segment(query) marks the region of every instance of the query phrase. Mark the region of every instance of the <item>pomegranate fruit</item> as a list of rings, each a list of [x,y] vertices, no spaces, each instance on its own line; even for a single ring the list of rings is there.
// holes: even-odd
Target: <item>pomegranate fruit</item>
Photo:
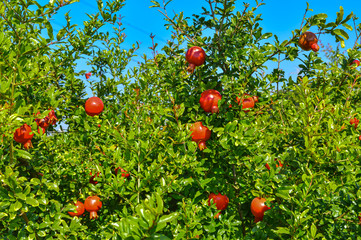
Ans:
[[[26,124],[23,124],[21,127],[15,130],[14,137],[13,137],[16,142],[23,144],[26,149],[32,147],[31,138],[32,140],[34,133],[30,134],[32,131],[30,126]]]
[[[202,109],[206,112],[218,113],[219,112],[218,105],[218,101],[222,99],[222,98],[221,94],[217,91],[212,89],[208,90],[207,90],[202,93],[199,102],[200,104]]]
[[[211,134],[211,132],[207,127],[203,126],[202,122],[197,122],[193,124],[190,129],[192,132],[191,137],[192,135],[192,141],[195,141],[198,145],[200,149],[202,147],[204,150],[206,144],[205,142],[210,138]]]
[[[119,174],[118,173],[118,170],[122,171],[121,172],[121,176],[125,178],[128,178],[130,175],[127,171],[120,167],[119,167],[115,169],[115,175]]]
[[[242,104],[242,109],[245,111],[243,112],[248,112],[251,111],[246,109],[254,108],[256,102],[255,99],[256,99],[258,103],[258,97],[246,97],[250,95],[245,93],[243,96],[243,98],[236,97],[236,100],[239,106],[240,105]],[[232,107],[232,105],[229,106]]]
[[[263,220],[264,214],[264,212],[270,209],[271,208],[264,204],[266,201],[266,199],[264,198],[257,197],[253,199],[251,203],[251,211],[255,218],[254,222],[256,223],[262,220]]]
[[[90,214],[90,219],[94,219],[98,218],[97,211],[99,211],[102,206],[102,202],[101,202],[99,197],[97,196],[88,196],[84,203],[85,210],[89,212]]]
[[[360,64],[360,61],[356,59],[351,62],[353,63],[348,64],[351,66],[356,65],[357,68]]]
[[[78,201],[76,201],[78,202],[74,204],[76,207],[76,211],[74,212],[68,212],[69,215],[73,217],[75,216],[79,217],[80,216],[84,213],[85,210],[84,205],[82,202]]]
[[[303,50],[308,51],[312,49],[315,52],[317,52],[319,49],[320,48],[318,44],[317,45],[318,40],[315,34],[307,31],[302,34],[299,39],[298,44]]]
[[[227,196],[226,195],[222,195],[219,193],[217,194],[211,193],[208,198],[208,205],[211,206],[211,199],[213,199],[213,204],[215,204],[217,209],[222,211],[226,209],[229,203],[229,200]],[[217,218],[218,218],[220,214],[220,212],[214,217]]]
[[[198,66],[202,65],[205,61],[206,56],[205,51],[201,48],[197,46],[192,46],[194,47],[189,48],[186,54],[186,60],[189,64],[188,68],[187,69],[188,72],[193,73],[196,66]]]
[[[97,97],[92,97],[88,99],[85,104],[85,110],[87,115],[92,116],[98,115],[103,111],[104,107],[104,105],[101,99]]]

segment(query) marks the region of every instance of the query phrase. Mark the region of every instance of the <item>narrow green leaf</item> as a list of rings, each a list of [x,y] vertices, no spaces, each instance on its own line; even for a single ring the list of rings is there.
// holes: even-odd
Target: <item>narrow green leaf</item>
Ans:
[[[317,229],[315,225],[313,223],[311,226],[311,235],[313,239],[315,238],[317,231]]]

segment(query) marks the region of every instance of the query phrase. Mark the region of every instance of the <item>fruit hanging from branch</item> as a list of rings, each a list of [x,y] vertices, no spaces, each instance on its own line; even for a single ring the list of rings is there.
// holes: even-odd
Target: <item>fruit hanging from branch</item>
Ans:
[[[98,218],[97,211],[99,211],[100,210],[102,206],[102,202],[101,202],[99,197],[97,196],[88,196],[84,203],[85,210],[89,212],[90,214],[90,219],[94,219]]]
[[[360,65],[360,61],[356,59],[352,61],[353,62],[349,64],[350,66],[357,67]]]
[[[259,101],[259,98],[256,96],[250,96],[249,94],[245,93],[242,98],[238,97],[236,97],[236,101],[238,105],[242,105],[242,108],[246,113],[250,111],[249,109],[255,107],[255,103]],[[233,105],[229,105],[230,109],[232,106]]]
[[[205,51],[201,48],[197,46],[192,46],[194,47],[189,48],[186,54],[186,60],[189,64],[187,70],[189,73],[193,73],[196,66],[198,66],[202,65],[205,61],[206,56]]]
[[[266,201],[266,199],[264,198],[257,197],[253,199],[251,203],[251,211],[255,218],[254,222],[256,223],[263,220],[264,214],[264,212],[270,209],[272,209],[263,203],[267,202]]]
[[[318,40],[315,34],[311,32],[307,31],[302,34],[299,39],[298,44],[303,50],[307,51],[312,50],[315,52],[317,52],[319,49],[320,48],[318,44]]]
[[[197,122],[193,124],[190,129],[192,133],[191,135],[192,137],[192,141],[196,142],[201,150],[203,150],[205,147],[206,149],[206,141],[210,138],[211,134],[211,131],[205,126],[203,126],[202,122]]]
[[[207,90],[202,93],[199,102],[200,104],[202,109],[206,112],[218,113],[219,111],[218,105],[218,101],[222,99],[222,97],[220,93],[216,90],[210,89],[211,90]]]
[[[76,202],[78,203],[74,204],[76,207],[76,211],[74,212],[68,212],[69,215],[73,217],[75,216],[79,217],[80,216],[84,213],[85,210],[84,205],[82,202],[78,201]]]
[[[92,116],[98,115],[103,111],[104,107],[104,105],[101,99],[97,97],[91,97],[86,101],[85,106],[85,110],[87,115]]]
[[[29,149],[31,146],[32,148],[31,138],[32,140],[34,133],[30,134],[32,131],[30,126],[26,124],[23,124],[21,127],[15,130],[14,137],[13,137],[16,142],[23,144],[23,146],[27,149]]]
[[[226,195],[222,195],[219,193],[217,194],[211,193],[208,198],[208,205],[211,206],[211,199],[213,199],[213,204],[215,204],[217,209],[221,211],[226,209],[229,203],[229,199]],[[220,211],[214,218],[218,218],[221,213]]]

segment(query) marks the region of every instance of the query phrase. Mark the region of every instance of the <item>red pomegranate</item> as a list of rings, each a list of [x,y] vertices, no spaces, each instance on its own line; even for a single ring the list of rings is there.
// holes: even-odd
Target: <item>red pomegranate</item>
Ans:
[[[194,46],[189,49],[188,50],[186,54],[186,60],[189,64],[188,68],[187,69],[188,72],[193,73],[194,70],[196,66],[198,66],[202,65],[205,61],[206,56],[205,51],[201,48],[197,46]]]
[[[90,214],[90,219],[94,219],[98,218],[97,211],[99,211],[102,206],[102,202],[101,202],[99,197],[97,196],[90,196],[85,200],[84,204],[85,210],[87,210]]]
[[[227,196],[226,195],[222,195],[219,193],[217,194],[211,193],[208,198],[208,205],[211,206],[211,199],[213,199],[213,204],[216,204],[216,208],[221,211],[226,209],[229,203],[229,200]],[[214,217],[217,218],[218,218],[220,213],[219,213]]]
[[[97,97],[92,97],[88,99],[85,104],[85,110],[87,115],[92,116],[98,115],[103,111],[104,107],[104,105],[101,99]]]
[[[26,124],[23,124],[20,128],[16,129],[15,133],[14,134],[14,140],[19,143],[23,144],[26,149],[32,147],[31,138],[32,140],[34,133],[30,134],[32,131],[30,126]]]
[[[251,203],[251,211],[255,218],[254,222],[256,223],[262,220],[263,220],[264,214],[264,212],[270,209],[272,209],[263,203],[267,202],[266,201],[266,199],[264,198],[257,197],[253,199]]]
[[[190,129],[192,132],[191,137],[192,135],[192,141],[194,141],[199,144],[197,145],[200,147],[199,145],[202,144],[203,150],[205,147],[205,142],[210,138],[211,134],[211,132],[207,127],[203,126],[202,122],[197,122],[193,124]]]
[[[199,102],[202,108],[205,112],[210,112],[215,113],[219,112],[218,105],[218,101],[222,99],[222,98],[221,94],[218,91],[211,89],[203,92],[201,95]]]
[[[78,201],[76,202],[78,203],[74,204],[76,207],[76,211],[74,212],[68,212],[69,215],[73,217],[75,216],[79,217],[80,216],[84,213],[85,210],[84,205],[82,202]]]

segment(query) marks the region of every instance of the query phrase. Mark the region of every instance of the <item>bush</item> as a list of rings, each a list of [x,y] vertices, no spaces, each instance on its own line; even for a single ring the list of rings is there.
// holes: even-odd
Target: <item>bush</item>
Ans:
[[[55,34],[49,20],[59,9],[76,1],[58,1],[44,5],[31,0],[21,2],[10,0],[0,4],[0,126],[0,164],[0,234],[6,239],[296,239],[356,239],[360,232],[358,215],[361,211],[359,184],[361,180],[359,127],[350,123],[351,118],[360,118],[360,74],[356,65],[349,65],[353,60],[361,57],[358,44],[344,54],[337,50],[327,52],[331,61],[321,58],[318,53],[302,51],[297,45],[300,34],[310,29],[319,34],[331,34],[343,46],[353,28],[349,25],[351,20],[358,20],[352,14],[344,16],[342,7],[334,22],[327,20],[327,14],[318,14],[301,20],[303,26],[294,30],[290,39],[281,42],[273,33],[263,33],[261,15],[256,12],[264,3],[246,4],[240,12],[235,12],[235,1],[209,1],[202,14],[184,18],[182,12],[169,17],[166,7],[156,1],[151,1],[163,14],[174,34],[159,54],[153,44],[154,58],[146,58],[140,65],[129,70],[128,64],[138,48],[137,43],[130,49],[121,49],[125,37],[116,14],[125,5],[119,1],[99,2],[99,12],[89,16],[82,29],[77,29],[66,15],[68,25]],[[93,95],[102,99],[106,108],[99,116],[89,117],[83,108],[86,99],[84,71],[76,71],[76,60],[85,59],[92,68],[92,76],[89,81]],[[95,195],[103,202],[97,219],[91,220],[87,211],[79,218],[70,216],[67,212],[76,211],[73,203]],[[188,73],[184,54],[190,46],[200,46],[207,54],[205,65],[197,66],[193,74]],[[206,113],[199,105],[200,94],[209,88],[221,92],[222,100],[218,102],[219,113]],[[191,138],[190,125],[199,121],[211,130],[211,138],[205,142],[207,147],[202,152]],[[284,62],[302,60],[297,78],[285,78],[285,72],[278,68],[266,71],[268,61]],[[13,140],[13,133],[25,123],[31,126],[34,135],[32,140],[33,148],[27,149]],[[270,210],[266,211],[263,220],[256,223],[250,209],[251,201],[256,197],[264,197]],[[208,206],[209,193],[220,193],[229,197],[229,205],[219,216],[215,205]],[[51,124],[43,135],[38,129],[35,119],[47,118],[51,109],[56,111],[58,131]],[[244,109],[237,102],[244,98],[244,94],[260,97],[254,108]],[[130,174],[128,178],[114,172],[119,166]],[[114,33],[102,32],[104,26],[114,26]],[[357,34],[361,34],[361,28],[356,27]]]

